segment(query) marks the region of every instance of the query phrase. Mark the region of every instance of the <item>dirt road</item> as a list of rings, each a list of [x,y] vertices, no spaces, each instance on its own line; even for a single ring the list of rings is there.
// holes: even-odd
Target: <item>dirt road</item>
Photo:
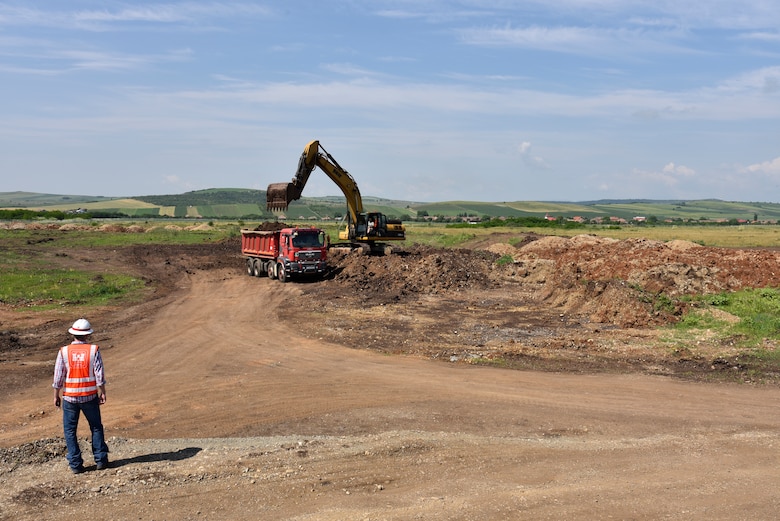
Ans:
[[[54,438],[60,435],[60,420],[50,403],[49,380],[44,377],[8,395],[0,415],[0,445],[31,453],[31,461],[11,457],[7,448],[0,472],[0,519],[196,519],[394,520],[605,519],[775,519],[780,504],[776,491],[780,478],[778,388],[688,383],[658,376],[557,374],[489,368],[347,348],[321,339],[315,326],[305,321],[274,320],[302,290],[302,286],[242,276],[239,270],[222,268],[193,272],[178,281],[179,288],[159,311],[101,334],[99,321],[94,340],[102,345],[110,382],[104,418],[114,463],[111,469],[72,477],[62,456],[41,458],[41,452],[62,450]],[[23,444],[42,439],[34,449]]]

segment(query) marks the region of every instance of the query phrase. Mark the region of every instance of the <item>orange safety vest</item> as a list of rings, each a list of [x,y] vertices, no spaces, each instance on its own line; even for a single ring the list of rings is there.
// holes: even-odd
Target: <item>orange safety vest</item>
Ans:
[[[62,348],[62,355],[66,365],[67,370],[65,384],[63,391],[63,396],[88,396],[93,394],[97,394],[97,383],[94,371],[94,363],[96,354],[98,350],[98,345],[78,344],[72,344]]]

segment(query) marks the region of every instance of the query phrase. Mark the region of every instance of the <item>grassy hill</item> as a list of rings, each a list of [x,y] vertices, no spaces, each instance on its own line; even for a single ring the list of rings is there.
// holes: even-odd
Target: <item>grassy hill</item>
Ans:
[[[364,205],[368,211],[379,211],[396,218],[413,219],[421,215],[448,217],[466,216],[485,217],[542,217],[546,215],[568,218],[580,216],[586,219],[616,217],[630,220],[637,216],[654,217],[660,221],[671,219],[693,220],[738,219],[769,221],[780,221],[780,203],[734,202],[709,199],[705,200],[671,201],[645,200],[607,200],[576,202],[532,201],[496,202],[459,201],[427,202],[400,201],[368,196],[363,198]],[[127,198],[114,198],[95,196],[44,194],[25,192],[0,192],[0,208],[24,208],[34,210],[46,210],[73,211],[79,209],[121,213],[130,217],[146,218],[165,217],[231,219],[273,219],[283,214],[290,219],[306,219],[339,218],[347,213],[344,196],[304,197],[292,203],[286,212],[268,212],[265,208],[265,190],[222,188],[187,192],[182,194],[138,196]]]
[[[0,192],[0,208],[25,208],[34,209],[47,207],[47,209],[56,205],[61,205],[70,207],[77,206],[84,203],[97,203],[115,200],[113,198],[94,196],[66,195],[45,194],[39,193],[16,191],[18,192]]]

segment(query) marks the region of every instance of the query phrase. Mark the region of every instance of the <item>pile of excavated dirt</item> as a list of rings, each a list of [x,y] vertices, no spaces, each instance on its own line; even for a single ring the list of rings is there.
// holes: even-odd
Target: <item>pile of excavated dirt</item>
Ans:
[[[413,246],[404,251],[399,251],[390,255],[365,255],[358,251],[349,253],[335,252],[330,255],[332,270],[329,283],[331,287],[338,286],[346,296],[358,296],[362,302],[373,304],[396,302],[419,295],[436,295],[472,289],[484,289],[498,286],[494,274],[496,255],[485,251],[461,249],[445,249],[422,246]]]
[[[768,250],[711,248],[684,241],[665,242],[640,239],[615,240],[583,235],[568,239],[557,237],[542,238],[515,249],[511,254],[518,274],[540,284],[539,297],[546,302],[567,310],[586,313],[595,321],[634,327],[668,322],[681,313],[682,305],[675,300],[682,295],[705,294],[733,291],[751,287],[780,287],[779,252]]]
[[[523,235],[513,246],[504,241],[485,245],[485,249],[448,249],[414,246],[405,251],[386,256],[370,256],[353,253],[331,255],[333,272],[329,282],[331,296],[370,304],[398,302],[422,296],[461,292],[470,289],[516,291],[526,297],[530,291],[539,305],[551,306],[567,313],[586,314],[591,321],[623,327],[641,327],[672,322],[686,309],[679,297],[685,295],[715,293],[751,287],[780,286],[780,253],[768,250],[744,250],[703,247],[688,241],[671,241],[667,243],[642,239],[617,240],[589,235],[570,237]]]
[[[282,229],[286,227],[285,223],[277,222],[265,221],[253,229],[253,231],[277,231]]]

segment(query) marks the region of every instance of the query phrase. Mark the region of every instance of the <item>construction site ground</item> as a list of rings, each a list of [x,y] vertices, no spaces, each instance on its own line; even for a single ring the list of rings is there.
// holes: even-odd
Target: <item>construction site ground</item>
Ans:
[[[268,520],[735,519],[775,519],[780,479],[780,389],[776,373],[705,330],[684,342],[668,340],[667,328],[685,309],[681,295],[780,285],[779,254],[774,250],[716,249],[681,241],[613,240],[587,235],[570,238],[498,233],[453,250],[410,245],[385,256],[333,253],[331,274],[324,280],[286,283],[247,276],[237,240],[202,245],[72,249],[64,231],[42,230],[17,253],[39,257],[51,266],[133,274],[147,283],[143,300],[97,309],[31,311],[0,304],[0,392],[6,397],[0,413],[0,520],[106,519],[169,520]],[[92,322],[108,373],[108,402],[101,408],[113,465],[98,472],[91,460],[85,421],[79,428],[88,472],[73,476],[66,465],[59,413],[52,404],[51,379],[57,348],[68,341],[67,327],[83,313]]]

